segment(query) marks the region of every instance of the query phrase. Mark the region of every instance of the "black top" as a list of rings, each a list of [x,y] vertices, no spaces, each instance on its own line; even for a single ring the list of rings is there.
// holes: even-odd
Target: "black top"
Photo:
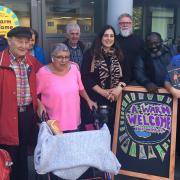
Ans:
[[[94,72],[90,72],[91,68],[91,65],[93,58],[91,54],[90,49],[86,51],[83,56],[83,61],[81,69],[81,72],[82,80],[86,90],[87,90],[88,94],[93,100],[97,100],[98,97],[96,96],[101,96],[98,94],[94,91],[92,89],[95,85],[99,85],[101,87],[99,75],[99,72],[95,70]],[[128,69],[125,64],[123,60],[120,64],[122,69],[123,77],[122,76],[119,80],[119,82],[123,82],[128,83],[129,81],[129,74]],[[107,89],[111,87],[110,86],[109,81],[105,81],[107,82],[106,87]],[[110,61],[107,60],[107,56],[105,59],[105,62],[106,60],[108,67],[110,62]],[[103,99],[102,102],[107,101],[107,99],[103,97],[101,99]],[[97,102],[100,103],[101,103],[101,100]]]
[[[98,106],[101,105],[108,105],[108,107],[110,107],[112,112],[111,113],[109,118],[109,122],[107,124],[110,130],[111,134],[113,134],[114,125],[115,115],[116,102],[111,102],[104,97],[97,93],[92,89],[95,85],[99,85],[101,87],[99,75],[99,72],[95,70],[94,72],[90,72],[91,68],[91,65],[93,58],[89,49],[84,53],[82,66],[81,67],[81,75],[84,86],[88,94],[91,99],[97,102]],[[119,82],[123,82],[128,83],[129,81],[128,73],[127,69],[123,61],[120,63],[123,75],[123,77],[119,79]],[[90,118],[88,114],[88,110],[86,109],[84,105],[83,104],[82,111],[82,119],[86,121],[85,123],[91,120],[87,119]],[[105,87],[108,89],[110,88],[110,84],[108,80],[107,79]],[[108,59],[105,59],[105,60],[108,66]]]
[[[69,43],[68,39],[66,40],[62,43],[66,44],[69,49],[70,53],[70,60],[78,64],[80,68],[82,63],[83,57],[83,53],[85,48],[84,44],[80,41],[78,41],[77,46],[76,48],[71,47]]]
[[[161,50],[161,52],[159,56],[154,56],[154,57],[147,51],[145,51],[145,53],[143,57],[138,59],[134,69],[135,75],[135,77],[137,81],[140,85],[145,86],[150,83],[154,83],[158,86],[163,87],[164,85],[165,77],[167,73],[167,67],[170,62],[172,55],[170,51],[167,47],[164,46]]]
[[[119,34],[118,36],[117,34],[117,39],[119,43],[119,45],[123,52],[125,61],[129,67],[129,76],[131,81],[135,80],[134,79],[133,71],[134,65],[139,56],[142,56],[144,52],[144,41],[140,38],[133,34],[127,37],[124,37]]]

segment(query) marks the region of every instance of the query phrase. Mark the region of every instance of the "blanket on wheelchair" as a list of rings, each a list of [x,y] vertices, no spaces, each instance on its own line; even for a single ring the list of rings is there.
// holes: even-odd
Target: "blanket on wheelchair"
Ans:
[[[108,172],[114,174],[118,174],[121,166],[116,157],[112,152],[110,148],[111,135],[107,126],[105,124],[100,130],[86,131],[76,132],[63,134],[53,135],[48,125],[44,121],[40,126],[40,130],[38,136],[38,142],[36,148],[35,147],[34,160],[35,168],[38,174],[45,174],[51,172],[57,176],[63,178],[63,179],[74,180],[78,178],[90,167],[94,167],[102,171]]]

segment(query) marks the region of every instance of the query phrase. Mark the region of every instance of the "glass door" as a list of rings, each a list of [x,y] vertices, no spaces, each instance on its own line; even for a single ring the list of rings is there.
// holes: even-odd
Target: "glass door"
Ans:
[[[45,50],[47,58],[49,60],[49,56],[52,45],[56,43],[63,42],[65,38],[65,29],[67,24],[70,23],[76,23],[80,26],[81,30],[81,40],[86,46],[90,46],[95,36],[95,33],[104,25],[106,20],[105,17],[105,13],[106,13],[105,9],[107,4],[107,0],[52,0],[42,0],[42,13],[43,21],[42,19],[43,29],[42,28],[43,36],[43,46]]]
[[[140,33],[142,37],[145,37],[148,33],[152,31],[159,32],[166,43],[171,44],[177,41],[177,40],[180,35],[180,1],[178,0],[170,0],[172,1],[166,0],[158,0],[160,1],[154,0],[135,0],[133,1],[134,9],[135,20],[136,19],[140,21],[136,21],[141,23],[141,28],[139,28],[139,35]]]
[[[10,0],[2,0],[1,5],[2,6],[4,6],[8,8],[14,12],[17,17],[19,21],[19,23],[21,26],[25,26],[30,27],[30,14],[31,0],[12,0],[14,1]]]

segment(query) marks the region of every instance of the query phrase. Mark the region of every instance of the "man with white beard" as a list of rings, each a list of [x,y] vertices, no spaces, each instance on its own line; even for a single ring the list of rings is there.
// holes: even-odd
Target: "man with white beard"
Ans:
[[[121,14],[118,19],[120,33],[117,35],[117,39],[122,50],[124,54],[124,60],[127,64],[129,68],[128,73],[129,71],[129,75],[130,81],[134,81],[134,77],[133,73],[134,65],[136,61],[139,56],[143,55],[144,49],[144,41],[139,37],[133,34],[133,25],[132,16],[127,13],[123,13],[125,14]]]

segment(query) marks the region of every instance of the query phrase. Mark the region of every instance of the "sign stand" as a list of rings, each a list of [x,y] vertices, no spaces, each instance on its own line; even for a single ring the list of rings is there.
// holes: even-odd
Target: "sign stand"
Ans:
[[[113,142],[113,151],[121,164],[122,168],[119,173],[120,174],[146,179],[153,180],[174,180],[175,158],[176,131],[177,117],[177,99],[173,99],[172,95],[171,95],[164,89],[159,89],[159,93],[151,93],[147,92],[145,88],[137,86],[127,86],[123,91],[122,96],[118,100],[116,110],[115,124]]]

